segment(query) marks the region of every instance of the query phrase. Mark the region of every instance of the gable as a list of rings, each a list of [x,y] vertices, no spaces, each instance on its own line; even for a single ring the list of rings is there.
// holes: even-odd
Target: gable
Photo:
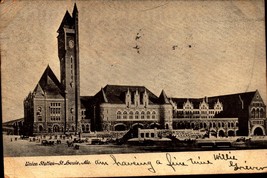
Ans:
[[[256,91],[253,98],[252,99],[251,103],[250,104],[250,105],[261,106],[265,106],[264,102],[258,91]]]
[[[62,86],[53,72],[49,66],[47,66],[47,67],[40,79],[34,91],[35,91],[35,96],[37,97],[41,97],[42,95],[46,95],[46,97],[51,98],[64,98],[63,95],[64,97],[62,90]]]
[[[37,87],[33,90],[35,91],[33,92],[35,97],[42,98],[44,97],[44,92],[40,85],[39,86],[39,82],[36,86]]]

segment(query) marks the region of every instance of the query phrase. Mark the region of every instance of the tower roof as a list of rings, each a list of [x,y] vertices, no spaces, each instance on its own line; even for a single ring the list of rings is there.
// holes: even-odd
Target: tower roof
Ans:
[[[73,23],[73,19],[68,11],[69,10],[67,10],[59,27],[57,31],[59,33],[65,25],[68,26],[72,26]]]
[[[74,14],[78,13],[78,9],[76,3],[74,3],[73,14]]]
[[[159,100],[161,104],[170,104],[170,102],[164,90],[163,89],[159,97]]]

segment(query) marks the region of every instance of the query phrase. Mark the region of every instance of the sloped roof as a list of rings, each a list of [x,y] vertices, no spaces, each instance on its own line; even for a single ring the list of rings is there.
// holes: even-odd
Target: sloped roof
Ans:
[[[149,100],[149,104],[155,104],[159,103],[158,99],[159,98],[145,87],[143,86],[136,86],[118,85],[107,85],[99,91],[95,96],[95,99],[102,103],[104,102],[108,103],[117,104],[121,104],[125,103],[125,96],[128,90],[130,91],[132,100],[133,102],[134,95],[137,90],[140,96],[140,102],[142,102],[142,97],[145,91],[147,92]]]
[[[254,91],[250,92],[240,93],[227,95],[217,96],[210,97],[209,100],[216,102],[219,98],[219,100],[223,105],[223,111],[216,115],[214,116],[219,118],[228,117],[238,117],[239,114],[244,110],[248,110],[248,107],[252,101],[253,98],[256,92],[257,91]]]
[[[68,11],[67,10],[60,25],[57,31],[57,32],[61,31],[64,26],[66,25],[67,26],[72,26],[73,24],[73,19]]]
[[[62,86],[55,75],[51,69],[49,65],[48,65],[42,76],[34,90],[34,93],[36,93],[40,92],[40,86],[42,90],[41,92],[45,92],[47,97],[56,98],[61,97],[59,98],[63,97],[62,92]]]
[[[183,104],[188,100],[193,103],[194,108],[198,108],[200,103],[204,100],[208,99],[209,108],[213,108],[215,104],[218,100],[222,103],[223,107],[223,111],[216,115],[214,116],[218,118],[238,117],[238,116],[244,109],[247,110],[256,92],[257,91],[250,91],[252,92],[247,92],[234,94],[224,95],[215,96],[204,98],[171,98],[174,103],[176,103],[178,109],[182,109],[183,108]]]
[[[164,90],[163,89],[159,97],[159,103],[162,104],[170,104],[169,98],[167,96]]]
[[[21,119],[16,119],[9,121],[3,122],[2,125],[5,126],[12,126],[15,122],[19,122],[24,121],[24,118],[19,118]]]

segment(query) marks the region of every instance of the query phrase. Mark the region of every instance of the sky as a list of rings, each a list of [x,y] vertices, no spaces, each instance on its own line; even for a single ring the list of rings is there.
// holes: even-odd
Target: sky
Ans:
[[[250,1],[199,1],[195,0],[189,1],[166,1],[161,0],[153,1],[146,0],[112,1],[107,0],[99,1],[92,0],[88,1],[23,1],[3,1],[0,5],[0,31],[2,102],[2,122],[23,117],[23,101],[30,91],[34,89],[48,64],[60,80],[59,62],[57,47],[57,30],[66,11],[72,12],[74,3],[77,3],[79,14],[80,68],[80,90],[82,96],[93,95],[102,87],[108,84],[121,85],[136,85],[145,86],[151,91],[158,96],[163,88],[168,97],[179,97],[183,98],[213,96],[258,90],[266,104],[266,67],[264,11],[264,2],[260,0]],[[138,32],[139,39],[135,40]],[[140,48],[138,52],[135,46]]]

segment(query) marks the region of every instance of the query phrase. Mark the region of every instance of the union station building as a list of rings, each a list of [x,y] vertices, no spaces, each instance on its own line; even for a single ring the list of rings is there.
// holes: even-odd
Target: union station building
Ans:
[[[258,91],[256,91],[226,95],[197,98],[170,98],[163,90],[159,96],[155,95],[147,88],[143,86],[107,85],[99,90],[94,96],[80,96],[79,42],[78,25],[78,10],[75,4],[72,14],[67,11],[58,29],[58,55],[60,63],[60,79],[58,79],[48,65],[33,91],[28,94],[24,101],[24,120],[25,134],[29,135],[48,134],[83,133],[88,133],[94,131],[126,131],[131,128],[136,127],[142,128],[177,129],[207,130],[219,136],[250,135],[266,135],[266,107]]]

